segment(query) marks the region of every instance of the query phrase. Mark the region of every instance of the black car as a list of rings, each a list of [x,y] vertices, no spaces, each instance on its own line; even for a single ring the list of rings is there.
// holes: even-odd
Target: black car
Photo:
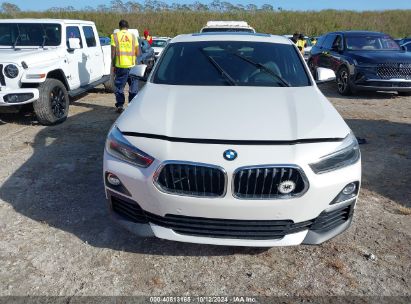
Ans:
[[[329,33],[321,37],[312,49],[308,62],[311,71],[315,78],[315,72],[317,67],[322,67],[334,70],[338,86],[338,92],[343,95],[348,95],[358,90],[389,91],[397,91],[402,95],[411,95],[411,53],[404,51],[389,35],[377,32],[359,31],[343,31]]]

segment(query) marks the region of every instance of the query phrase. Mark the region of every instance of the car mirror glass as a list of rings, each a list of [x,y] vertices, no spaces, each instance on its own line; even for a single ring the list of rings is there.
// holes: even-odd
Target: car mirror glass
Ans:
[[[333,70],[325,68],[318,67],[316,71],[317,74],[317,78],[316,83],[319,84],[334,81],[336,78],[336,76]]]
[[[69,50],[71,50],[80,49],[81,48],[80,43],[80,39],[78,38],[69,38],[68,41],[68,46]]]
[[[140,78],[144,78],[145,73],[147,68],[147,65],[143,64],[139,64],[130,69],[129,75],[135,77]]]

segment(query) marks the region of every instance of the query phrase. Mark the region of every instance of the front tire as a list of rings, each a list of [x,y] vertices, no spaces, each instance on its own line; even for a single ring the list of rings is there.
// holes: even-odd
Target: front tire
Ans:
[[[69,108],[69,97],[66,88],[62,82],[56,79],[46,79],[44,83],[39,86],[39,99],[33,103],[33,108],[38,120],[40,124],[45,125],[52,125],[56,124],[61,123],[67,119]]]
[[[340,95],[346,96],[351,95],[353,92],[350,84],[349,77],[349,73],[347,68],[345,67],[343,67],[339,69],[336,76],[337,86],[338,91]]]

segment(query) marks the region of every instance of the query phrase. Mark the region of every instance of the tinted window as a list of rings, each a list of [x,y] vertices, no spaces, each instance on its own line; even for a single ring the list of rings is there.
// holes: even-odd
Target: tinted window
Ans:
[[[386,35],[380,35],[382,36],[374,35],[347,35],[345,41],[347,50],[374,50],[372,51],[379,50],[400,50],[399,46],[390,36]]]
[[[5,46],[56,46],[60,45],[61,41],[61,26],[58,24],[25,23],[24,23],[0,23],[0,45]]]
[[[327,35],[322,45],[322,48],[329,49],[331,49],[333,43],[336,37],[336,35],[334,34],[331,34]]]
[[[80,39],[80,46],[82,49],[82,39],[81,37],[79,28],[76,26],[68,26],[66,29],[66,36],[67,42],[66,40],[67,46],[68,48],[69,46],[69,38],[76,38]]]
[[[87,46],[88,47],[95,47],[96,45],[96,40],[93,29],[91,26],[84,26],[83,29],[83,31],[85,38]]]
[[[339,50],[343,49],[343,46],[342,41],[343,43],[342,37],[341,35],[337,35],[333,42],[332,47],[333,49],[337,49]]]
[[[309,79],[301,61],[293,45],[257,42],[239,41],[207,41],[202,42],[172,43],[166,50],[155,71],[153,79],[154,83],[177,85],[198,85],[221,86],[234,84],[245,86],[286,86],[285,82],[290,86],[306,86],[311,85]],[[263,65],[263,69],[257,65]]]

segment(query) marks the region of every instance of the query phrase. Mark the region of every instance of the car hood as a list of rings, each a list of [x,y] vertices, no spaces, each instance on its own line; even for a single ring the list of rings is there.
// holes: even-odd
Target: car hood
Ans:
[[[25,48],[15,50],[11,49],[0,49],[0,62],[14,63],[20,65],[23,60],[29,67],[34,65],[38,65],[44,62],[48,62],[53,60],[59,57],[59,56],[55,49],[43,49],[39,48],[33,49],[23,49]]]
[[[349,132],[349,128],[335,109],[315,86],[284,88],[221,86],[184,86],[162,85],[147,83],[117,122],[118,128],[123,132],[132,132],[158,135],[176,138],[234,140],[288,140],[334,138],[344,138]]]
[[[349,54],[351,54],[351,57],[359,62],[364,63],[370,63],[374,64],[383,63],[404,62],[411,63],[411,53],[403,51],[349,51]]]

